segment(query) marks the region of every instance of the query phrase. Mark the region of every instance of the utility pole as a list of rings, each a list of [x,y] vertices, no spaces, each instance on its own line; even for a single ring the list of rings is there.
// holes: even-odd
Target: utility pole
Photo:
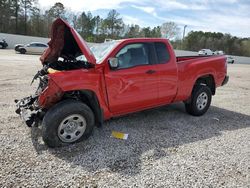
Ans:
[[[18,32],[18,15],[19,7],[18,0],[15,0],[15,34],[19,33]]]
[[[25,0],[24,3],[24,12],[25,16],[24,14],[25,18],[25,26],[24,24],[25,28],[25,35],[27,35],[27,0]]]
[[[182,49],[184,46],[184,44],[183,46],[184,42],[185,33],[187,25],[185,25],[184,28],[183,32],[182,45]]]

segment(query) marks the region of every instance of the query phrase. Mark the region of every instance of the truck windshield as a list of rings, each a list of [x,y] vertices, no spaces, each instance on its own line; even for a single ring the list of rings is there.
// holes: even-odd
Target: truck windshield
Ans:
[[[101,62],[108,54],[119,42],[120,41],[111,41],[109,42],[102,43],[98,44],[95,44],[91,45],[90,49],[94,55],[96,59],[96,63],[98,64],[102,63]]]

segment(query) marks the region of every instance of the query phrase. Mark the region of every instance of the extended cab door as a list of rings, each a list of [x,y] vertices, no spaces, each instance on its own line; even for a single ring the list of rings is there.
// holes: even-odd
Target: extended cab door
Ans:
[[[177,93],[178,83],[178,73],[175,54],[173,49],[169,43],[163,42],[155,42],[155,50],[157,58],[157,61],[155,62],[156,68],[155,68],[158,78],[158,100],[159,104],[166,104],[171,103],[174,99]]]
[[[118,69],[112,70],[107,66],[105,73],[105,78],[107,90],[110,111],[115,114],[121,114],[136,111],[148,107],[153,106],[157,102],[158,92],[158,77],[155,71],[155,66],[152,62],[153,43],[135,43],[133,44],[128,44],[122,47],[115,56],[118,60],[119,64]]]

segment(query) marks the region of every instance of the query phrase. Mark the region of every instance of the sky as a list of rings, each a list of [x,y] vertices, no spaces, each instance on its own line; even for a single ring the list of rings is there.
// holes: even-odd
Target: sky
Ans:
[[[188,34],[191,30],[200,31],[198,30],[205,31],[228,33],[234,36],[243,37],[250,37],[250,0],[153,0],[111,0],[107,1],[101,0],[37,0],[42,8],[48,8],[57,2],[63,3],[66,8],[74,12],[90,11],[94,15],[99,15],[104,18],[106,17],[109,10],[116,9],[120,14],[126,24],[137,24],[143,27],[152,27],[161,25],[165,22],[173,21],[178,25],[181,31],[183,31],[184,25],[187,25],[186,31]]]

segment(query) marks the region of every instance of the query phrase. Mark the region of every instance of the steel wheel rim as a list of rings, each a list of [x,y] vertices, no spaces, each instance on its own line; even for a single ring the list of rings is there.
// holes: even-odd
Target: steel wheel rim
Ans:
[[[59,139],[63,142],[70,143],[78,140],[84,133],[86,129],[86,124],[87,126],[86,120],[82,115],[78,114],[72,114],[74,115],[70,115],[63,119],[58,127],[58,134],[57,132]]]
[[[208,101],[208,97],[207,93],[203,92],[197,97],[196,105],[198,109],[199,110],[203,110],[207,105]]]

